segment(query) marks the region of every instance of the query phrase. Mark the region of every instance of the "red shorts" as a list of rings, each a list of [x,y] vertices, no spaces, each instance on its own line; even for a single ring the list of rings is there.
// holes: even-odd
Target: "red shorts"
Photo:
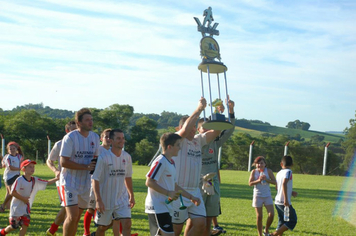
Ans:
[[[24,216],[16,217],[11,217],[9,218],[9,222],[12,227],[12,228],[16,229],[20,227],[18,226],[26,225],[24,226],[29,226],[30,222],[30,216],[28,215],[22,215]]]

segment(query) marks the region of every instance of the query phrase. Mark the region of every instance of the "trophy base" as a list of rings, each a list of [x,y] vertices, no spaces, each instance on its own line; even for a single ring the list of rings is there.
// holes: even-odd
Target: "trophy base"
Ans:
[[[225,130],[230,129],[234,127],[232,123],[227,121],[215,120],[209,120],[211,121],[207,121],[202,125],[204,129],[215,130]]]
[[[198,69],[206,73],[207,73],[207,68],[209,65],[209,72],[212,73],[222,73],[228,70],[227,69],[227,68],[223,63],[214,61],[204,61],[199,64]]]

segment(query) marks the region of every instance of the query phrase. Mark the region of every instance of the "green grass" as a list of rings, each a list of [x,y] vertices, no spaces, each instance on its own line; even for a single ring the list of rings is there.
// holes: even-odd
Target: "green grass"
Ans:
[[[356,235],[356,227],[340,218],[333,218],[332,216],[338,194],[346,177],[304,175],[294,174],[294,190],[298,192],[298,197],[292,199],[294,208],[296,209],[298,216],[298,224],[293,232],[288,232],[284,235]],[[222,184],[221,188],[222,194],[221,204],[222,206],[222,215],[218,218],[220,225],[227,230],[227,235],[257,235],[255,223],[255,210],[251,207],[252,195],[252,188],[247,185],[249,173],[244,171],[221,170]],[[49,185],[46,190],[38,192],[35,202],[32,209],[31,222],[27,235],[46,235],[44,233],[53,221],[60,208],[58,202],[57,192],[54,185]],[[144,201],[147,193],[147,189],[144,184],[145,176],[149,168],[145,166],[134,166],[134,172],[133,179],[136,202],[136,205],[132,212],[132,221],[133,223],[132,232],[141,235],[149,235],[147,216],[144,212]],[[51,172],[45,165],[39,164],[36,167],[36,175],[45,179],[49,179],[53,177]],[[0,213],[0,229],[8,224],[8,211],[5,213]],[[5,194],[5,189],[2,187],[0,191],[1,203]],[[82,235],[83,231],[81,220],[78,230],[78,235]],[[276,215],[271,228],[276,228],[278,219]],[[355,199],[349,199],[352,201],[356,201],[356,189],[353,195]],[[272,196],[275,196],[276,191],[272,187]],[[15,231],[12,235],[18,235],[18,231]],[[61,236],[62,228],[58,231]],[[113,235],[109,231],[106,235]],[[4,170],[0,170],[1,175]],[[91,229],[96,230],[93,226]]]

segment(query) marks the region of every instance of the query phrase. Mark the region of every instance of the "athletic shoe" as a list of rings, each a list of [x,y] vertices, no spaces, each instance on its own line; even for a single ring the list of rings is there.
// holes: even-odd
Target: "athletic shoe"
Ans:
[[[271,234],[263,232],[263,235],[266,236],[271,236]]]
[[[217,226],[212,229],[214,230],[221,231],[221,233],[226,233],[226,229],[225,231],[222,227],[219,226]]]
[[[95,236],[96,234],[96,232],[93,232],[89,235],[91,236]]]
[[[52,234],[50,231],[50,230],[49,228],[46,232],[46,235],[49,236],[56,236],[56,233]]]

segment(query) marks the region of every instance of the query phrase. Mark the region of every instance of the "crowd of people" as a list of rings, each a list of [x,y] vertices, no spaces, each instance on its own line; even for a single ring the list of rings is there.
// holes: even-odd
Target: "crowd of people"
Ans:
[[[33,176],[36,162],[28,159],[25,161],[20,146],[15,142],[10,142],[7,146],[8,154],[2,159],[2,165],[5,169],[4,178],[7,192],[4,200],[0,207],[0,213],[10,208],[9,225],[0,230],[0,236],[5,235],[20,228],[20,235],[25,235],[30,223],[30,210],[37,191],[45,189],[48,184],[56,183],[60,203],[62,207],[46,232],[48,236],[56,235],[59,226],[63,224],[63,236],[76,236],[80,218],[85,210],[83,225],[85,235],[104,235],[110,228],[116,236],[136,235],[131,233],[131,210],[135,205],[132,177],[132,160],[130,154],[124,150],[125,140],[124,132],[119,129],[105,129],[99,137],[93,130],[93,119],[89,109],[84,108],[75,113],[75,120],[65,125],[66,134],[61,141],[56,142],[47,160],[47,166],[54,172],[55,178],[50,180],[42,180]],[[217,235],[227,232],[218,225],[217,218],[221,213],[220,200],[220,175],[218,161],[218,156],[222,146],[232,134],[236,127],[226,130],[208,130],[203,127],[204,119],[197,120],[206,106],[206,99],[202,97],[192,115],[181,118],[177,132],[163,134],[160,139],[161,154],[154,159],[146,176],[146,185],[148,189],[145,205],[151,235],[181,235],[185,223],[184,236],[196,235],[203,236]],[[251,173],[249,185],[254,187],[253,201],[252,205],[256,210],[257,231],[259,235],[282,235],[285,230],[293,230],[297,221],[296,213],[289,198],[298,194],[292,191],[292,173],[290,169],[293,163],[291,157],[283,156],[281,163],[282,170],[277,174],[277,181],[270,169],[266,168],[266,159],[258,156],[254,162],[255,168]],[[275,204],[279,219],[277,230],[270,234],[269,229],[274,217],[274,209],[269,184],[277,185],[277,194]],[[234,125],[234,101],[227,100],[230,122]],[[267,208],[268,216],[264,232],[262,224],[262,210],[263,204]],[[283,219],[284,206],[288,206],[290,210],[289,222]],[[95,232],[90,232],[92,217],[97,228]],[[218,110],[223,113],[223,104]]]

